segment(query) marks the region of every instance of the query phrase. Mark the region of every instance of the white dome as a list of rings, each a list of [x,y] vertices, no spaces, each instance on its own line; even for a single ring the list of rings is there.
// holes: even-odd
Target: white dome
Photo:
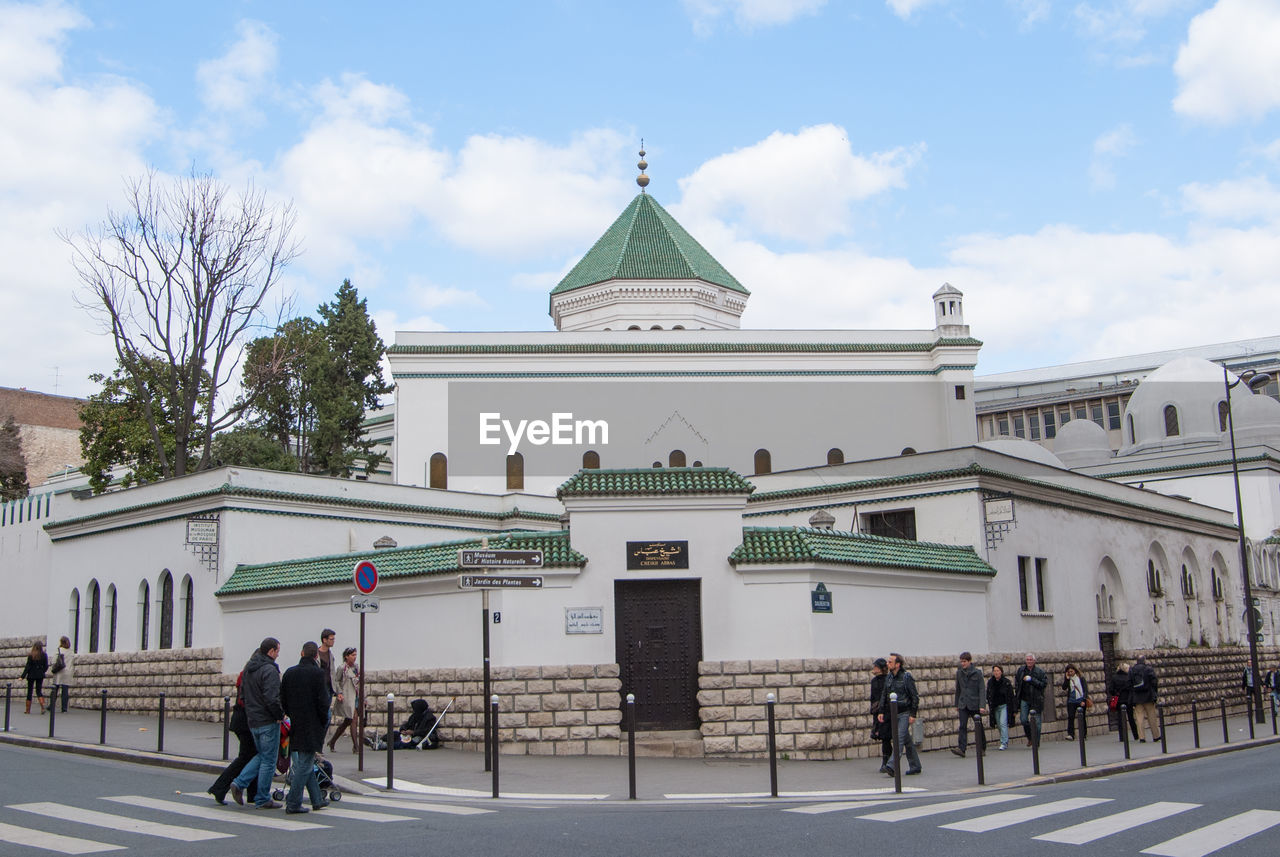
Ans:
[[[1235,425],[1236,441],[1238,445],[1266,444],[1280,449],[1280,402],[1266,395],[1260,394],[1232,396],[1232,415]]]
[[[1121,455],[1165,449],[1178,449],[1197,444],[1218,444],[1221,439],[1218,410],[1225,397],[1222,366],[1200,358],[1184,357],[1170,361],[1153,372],[1136,387],[1127,405],[1122,425]],[[1233,408],[1248,392],[1242,385],[1232,392]]]
[[[1006,455],[1036,462],[1061,469],[1066,469],[1063,463],[1055,454],[1039,444],[1031,441],[1019,438],[1003,437],[980,442],[976,446],[995,452]]]
[[[1054,452],[1066,467],[1075,468],[1106,463],[1112,456],[1108,432],[1090,419],[1075,419],[1059,427],[1054,442]]]

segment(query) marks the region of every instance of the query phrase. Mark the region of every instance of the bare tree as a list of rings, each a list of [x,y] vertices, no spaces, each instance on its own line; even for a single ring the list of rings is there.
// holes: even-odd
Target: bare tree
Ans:
[[[164,478],[210,467],[213,434],[237,423],[248,404],[243,398],[222,395],[240,359],[246,332],[261,323],[264,301],[300,248],[291,236],[296,218],[291,205],[272,204],[251,185],[236,195],[208,173],[171,180],[152,170],[142,177],[126,180],[126,210],[109,212],[106,221],[75,236],[62,235],[73,250],[73,263],[84,286],[78,303],[98,318],[112,337],[120,366],[127,372]],[[156,414],[169,414],[172,426],[158,426]],[[161,365],[158,379],[153,360]]]

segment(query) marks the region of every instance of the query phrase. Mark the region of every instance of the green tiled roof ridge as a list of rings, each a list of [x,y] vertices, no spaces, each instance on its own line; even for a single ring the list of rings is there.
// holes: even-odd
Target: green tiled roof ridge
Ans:
[[[926,342],[858,342],[816,343],[794,342],[765,343],[761,342],[638,342],[452,344],[412,345],[392,345],[386,350],[392,354],[596,354],[629,353],[862,353],[889,352],[928,352],[940,347],[978,347],[983,344],[979,339],[965,338],[941,338]]]
[[[552,295],[613,279],[634,280],[679,280],[698,279],[745,294],[750,293],[650,195],[642,193],[637,195],[618,217],[552,291]]]
[[[995,576],[995,569],[979,557],[972,546],[924,542],[841,531],[788,526],[776,527],[743,527],[743,543],[735,549],[728,559],[734,567],[741,563],[778,564],[813,561],[884,567],[916,568],[954,573]]]
[[[557,498],[568,496],[649,496],[661,494],[674,495],[705,495],[750,494],[756,487],[729,467],[669,467],[665,468],[633,468],[581,469],[557,488]]]
[[[544,550],[544,568],[583,567],[587,558],[572,548],[567,531],[504,531],[489,534],[426,544],[378,550],[368,550],[264,563],[239,565],[215,595],[295,588],[311,585],[326,585],[350,581],[356,562],[372,559],[379,570],[379,580],[464,572],[457,564],[457,550],[480,549],[487,539],[487,549]],[[513,569],[515,573],[537,573],[537,569]]]

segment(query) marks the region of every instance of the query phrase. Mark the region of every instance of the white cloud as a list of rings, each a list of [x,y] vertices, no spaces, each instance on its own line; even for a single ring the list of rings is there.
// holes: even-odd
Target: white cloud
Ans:
[[[683,196],[678,215],[694,224],[714,218],[734,222],[746,230],[787,239],[814,242],[852,231],[851,204],[905,184],[907,171],[920,160],[926,147],[922,143],[867,155],[854,154],[845,130],[830,124],[806,128],[796,133],[775,132],[754,145],[709,160],[679,183]]]
[[[1078,25],[1086,35],[1103,41],[1120,42],[1136,42],[1145,38],[1149,23],[1191,6],[1196,0],[1106,0],[1101,3],[1082,2],[1076,5],[1073,12]]]
[[[120,200],[123,176],[139,175],[145,167],[142,146],[163,132],[160,111],[145,92],[123,80],[105,77],[71,83],[63,79],[62,51],[69,32],[87,24],[80,15],[57,3],[39,6],[0,5],[0,116],[11,117],[0,125],[0,258],[5,259],[7,286],[0,293],[0,384],[52,389],[53,365],[59,365],[60,392],[78,394],[88,391],[87,375],[115,364],[107,338],[85,335],[96,330],[92,321],[71,299],[76,285],[68,262],[70,251],[57,237],[56,230],[78,231],[84,224],[101,220],[110,205]]]
[[[243,20],[237,26],[238,40],[219,58],[202,62],[197,66],[196,75],[202,101],[208,109],[220,112],[241,112],[251,109],[256,99],[269,82],[277,63],[276,34],[262,22]]]
[[[413,304],[422,309],[428,311],[451,307],[469,307],[483,309],[488,307],[488,303],[475,291],[449,286],[442,286],[428,282],[419,277],[411,277],[408,284],[408,293]]]
[[[739,26],[745,29],[751,29],[785,24],[801,16],[814,14],[826,4],[826,0],[683,0],[683,4],[694,25],[695,31],[706,34],[722,16],[731,15]]]
[[[1051,12],[1051,5],[1049,0],[1007,0],[1008,4],[1019,14],[1021,27],[1029,28],[1048,18]]]
[[[1115,187],[1114,165],[1116,160],[1128,154],[1138,141],[1130,125],[1126,123],[1118,126],[1100,135],[1094,142],[1092,149],[1092,158],[1089,171],[1092,187],[1098,190],[1106,190]]]
[[[1258,119],[1280,104],[1280,3],[1275,0],[1220,0],[1215,6],[1195,17],[1190,24],[1186,41],[1180,49],[1174,68],[1179,81],[1179,91],[1173,102],[1174,110],[1191,118],[1216,123],[1228,123],[1243,118]]]
[[[1258,219],[1280,223],[1280,188],[1275,187],[1266,177],[1255,177],[1225,181],[1215,184],[1190,183],[1181,188],[1185,209],[1208,220],[1221,221],[1249,221]]]
[[[918,10],[926,6],[940,2],[940,0],[886,0],[886,4],[894,14],[903,19],[908,19]]]

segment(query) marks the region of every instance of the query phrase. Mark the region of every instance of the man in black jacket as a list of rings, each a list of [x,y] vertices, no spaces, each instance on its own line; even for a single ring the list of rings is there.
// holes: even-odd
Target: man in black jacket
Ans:
[[[1038,735],[1040,714],[1043,710],[1045,692],[1048,682],[1047,675],[1043,669],[1037,666],[1034,654],[1027,653],[1025,657],[1025,665],[1018,668],[1014,679],[1016,697],[1019,703],[1020,719],[1029,747],[1038,739]],[[1037,734],[1033,734],[1031,713],[1036,712]]]
[[[1158,679],[1152,667],[1146,663],[1145,655],[1138,655],[1130,672],[1130,692],[1134,708],[1140,742],[1146,742],[1145,733],[1149,728],[1153,742],[1160,740],[1160,735],[1156,734],[1158,714],[1156,704],[1158,693]]]
[[[904,773],[908,775],[920,774],[922,770],[918,754],[911,735],[911,725],[915,722],[920,698],[913,678],[905,669],[901,654],[891,653],[888,658],[889,673],[885,681],[881,702],[881,713],[876,717],[887,726],[891,721],[891,695],[896,694],[898,709],[897,735],[910,768]],[[889,764],[885,766],[885,772],[891,777],[894,773],[893,763],[898,760],[891,758]]]
[[[290,784],[285,803],[286,813],[304,813],[310,811],[301,804],[302,791],[305,785],[313,809],[321,809],[329,804],[320,791],[315,768],[315,756],[323,747],[327,727],[330,699],[323,670],[317,661],[318,644],[309,641],[303,646],[299,663],[286,671],[281,684],[281,698],[284,711],[290,718]]]
[[[960,654],[960,664],[956,674],[955,685],[955,704],[959,720],[958,749],[953,747],[952,752],[961,757],[965,756],[967,745],[969,719],[986,714],[986,709],[983,704],[984,692],[984,680],[981,670],[973,665],[971,653],[967,651]]]
[[[280,673],[275,661],[279,654],[279,641],[271,637],[264,639],[243,670],[242,681],[246,720],[258,752],[257,756],[246,765],[231,784],[232,794],[237,803],[243,804],[243,790],[256,778],[255,805],[261,809],[275,809],[281,806],[271,798],[271,781],[274,773],[280,745],[280,721],[283,716],[280,700]]]

